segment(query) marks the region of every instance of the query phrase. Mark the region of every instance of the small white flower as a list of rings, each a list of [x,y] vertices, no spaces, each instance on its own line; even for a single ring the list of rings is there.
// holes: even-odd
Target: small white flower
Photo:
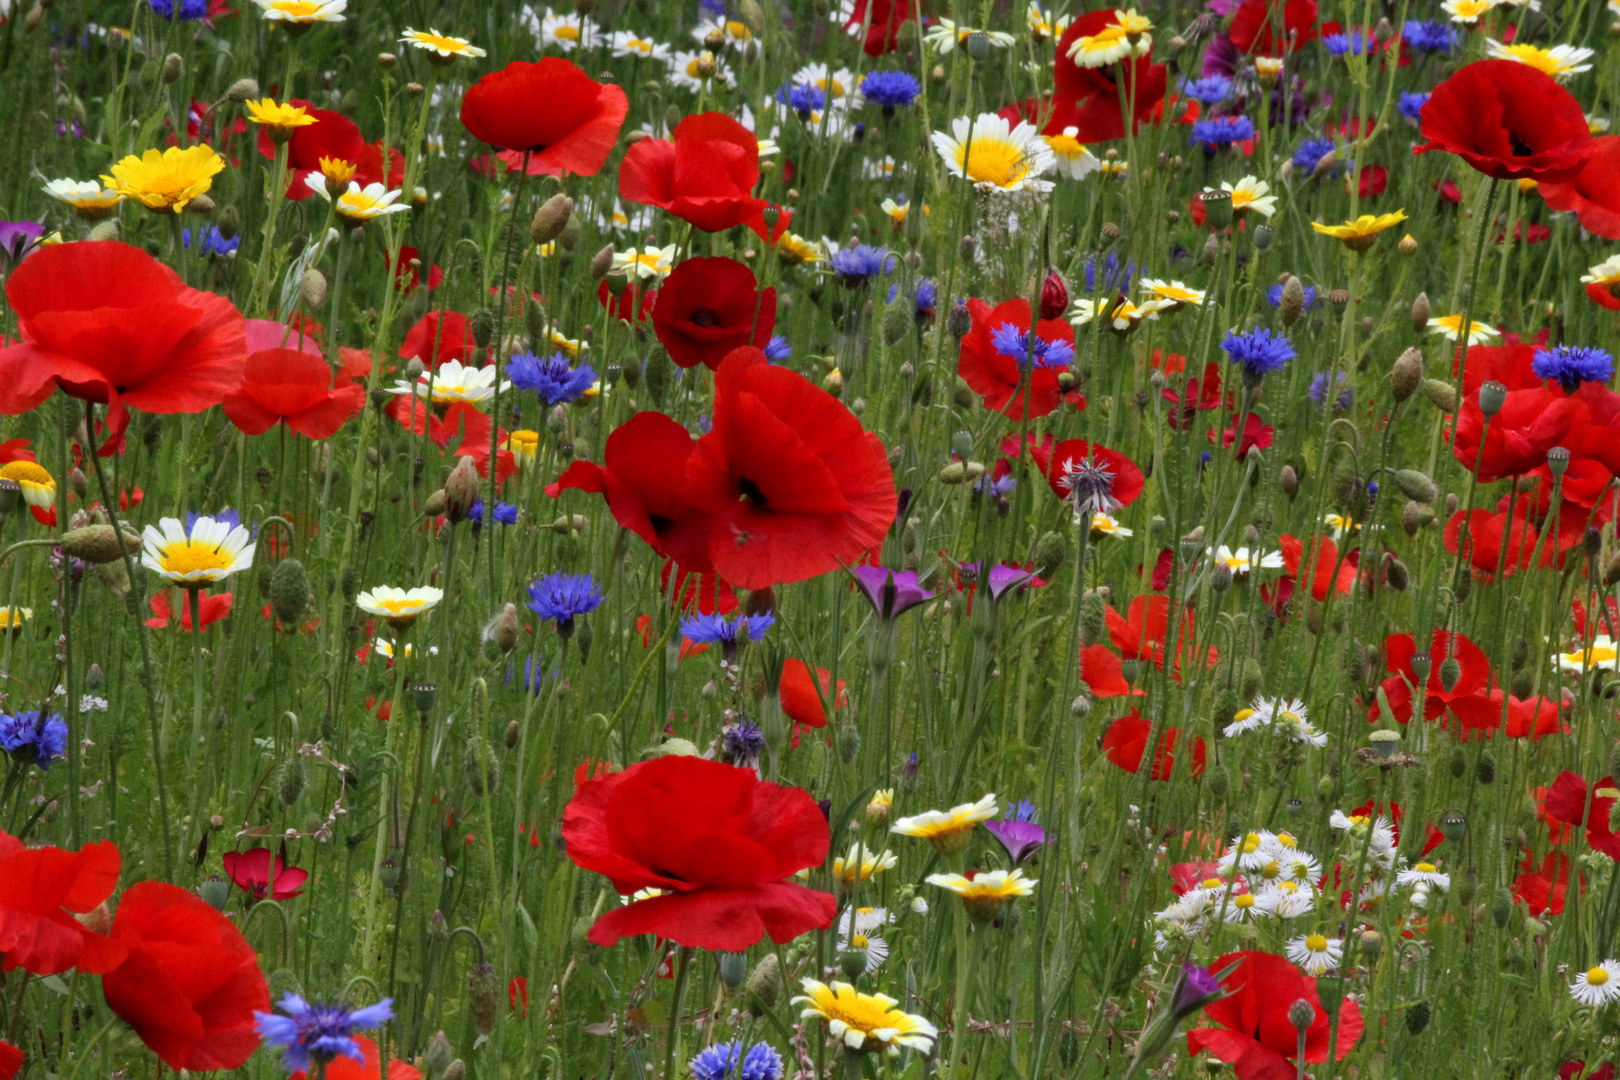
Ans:
[[[616,31],[609,35],[609,42],[614,56],[618,58],[648,59],[668,63],[671,46],[656,41],[648,37],[629,31]]]
[[[1400,871],[1396,879],[1398,885],[1421,884],[1444,891],[1449,889],[1450,879],[1449,875],[1439,871],[1434,864],[1426,862],[1418,862],[1412,868]]]
[[[594,46],[596,42],[597,27],[593,21],[585,16],[568,12],[558,13],[547,7],[543,16],[537,16],[532,8],[525,7],[520,19],[534,36],[537,43],[542,49],[553,48],[565,53]]]
[[[254,542],[247,528],[210,517],[198,517],[188,530],[178,518],[162,518],[157,528],[147,524],[143,532],[142,565],[157,573],[166,580],[194,587],[215,584],[253,565]]]
[[[700,91],[710,84],[722,85],[729,89],[735,89],[736,83],[728,65],[723,60],[706,51],[677,51],[668,61],[669,78],[672,83],[692,91]],[[713,73],[705,74],[706,69]]]
[[[965,45],[969,36],[977,31],[973,28],[958,24],[948,18],[939,18],[924,36],[925,43],[932,47],[938,54],[943,55],[950,53],[959,45]],[[1010,48],[1016,42],[1012,34],[996,31],[984,31],[991,46],[999,48]]]
[[[1221,190],[1231,194],[1231,204],[1234,212],[1251,211],[1269,219],[1276,211],[1276,196],[1269,194],[1270,189],[1268,184],[1253,176],[1245,176],[1236,183],[1222,182]]]
[[[610,272],[621,275],[634,274],[637,279],[660,282],[670,274],[673,268],[677,246],[673,244],[662,248],[648,247],[643,249],[629,248],[621,252],[616,251],[613,256]]]
[[[1606,959],[1598,965],[1578,974],[1570,987],[1571,994],[1577,1002],[1590,1007],[1606,1006],[1620,996],[1620,962],[1610,959]]]
[[[1462,314],[1430,318],[1427,325],[1431,333],[1436,333],[1454,342],[1459,340],[1463,318]],[[1471,318],[1468,337],[1470,345],[1482,344],[1502,335],[1498,329]]]
[[[1080,36],[1070,43],[1067,56],[1078,68],[1098,68],[1105,67],[1132,55],[1144,56],[1152,49],[1152,22],[1132,8],[1128,10],[1115,10],[1115,21],[1105,26],[1095,34]]]
[[[1339,939],[1331,939],[1318,932],[1290,939],[1286,945],[1286,954],[1289,960],[1297,965],[1307,976],[1318,977],[1328,972],[1339,964],[1343,951],[1343,942]]]
[[[1151,302],[1165,301],[1174,308],[1186,305],[1202,306],[1206,296],[1205,291],[1190,288],[1178,280],[1169,281],[1153,278],[1143,278],[1138,285]]]
[[[1211,558],[1217,563],[1226,565],[1236,577],[1244,577],[1256,569],[1269,570],[1281,569],[1285,566],[1280,551],[1264,552],[1252,552],[1244,546],[1234,550],[1223,544],[1210,553]]]
[[[1258,905],[1267,913],[1282,919],[1293,919],[1314,910],[1314,897],[1310,889],[1301,887],[1291,882],[1283,882],[1265,891],[1259,897]]]
[[[1582,675],[1591,670],[1620,670],[1620,642],[1606,634],[1596,634],[1588,648],[1582,643],[1577,643],[1572,650],[1556,654],[1554,660],[1559,670],[1571,674]]]
[[[1078,142],[1078,126],[1067,126],[1057,135],[1043,136],[1054,157],[1057,174],[1076,180],[1082,179],[1101,168],[1101,163],[1085,144]]]
[[[403,380],[397,381],[388,392],[403,396],[413,394],[430,400],[436,405],[445,406],[458,402],[473,404],[492,398],[496,391],[497,369],[494,363],[483,367],[465,366],[456,360],[447,360],[436,369],[425,370],[414,384]],[[511,387],[510,381],[502,380],[499,387],[503,392]]]
[[[951,174],[971,180],[978,190],[1009,192],[1028,190],[1045,193],[1051,190],[1052,182],[1039,178],[1054,169],[1055,159],[1051,149],[1032,124],[1022,121],[1015,126],[998,114],[984,113],[973,119],[958,117],[951,122],[951,132],[932,132],[932,142]]]

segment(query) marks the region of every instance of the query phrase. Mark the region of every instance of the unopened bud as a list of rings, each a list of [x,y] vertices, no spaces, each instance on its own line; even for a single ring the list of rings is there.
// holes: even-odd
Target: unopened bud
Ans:
[[[307,309],[318,309],[324,306],[328,293],[328,285],[325,277],[317,268],[311,267],[305,270],[299,281],[300,295]]]
[[[1421,385],[1425,397],[1440,411],[1447,414],[1454,413],[1457,407],[1457,396],[1455,388],[1450,383],[1436,379],[1424,379]]]
[[[278,563],[270,577],[270,600],[275,617],[283,629],[294,630],[309,608],[312,598],[312,590],[306,569],[298,559],[289,557]]]
[[[1405,401],[1416,391],[1423,381],[1423,361],[1421,353],[1415,348],[1409,347],[1398,356],[1391,369],[1391,391],[1393,399],[1397,402]]]
[[[479,479],[477,469],[471,457],[462,456],[446,480],[443,490],[445,498],[445,514],[453,523],[466,520],[479,491]]]
[[[1303,285],[1297,276],[1290,275],[1283,287],[1279,301],[1279,320],[1285,328],[1293,326],[1303,314],[1305,300]]]
[[[184,75],[184,60],[178,53],[170,53],[164,59],[160,78],[163,85],[169,85],[179,80]]]
[[[141,551],[142,540],[132,533],[124,532],[124,544],[121,549],[114,527],[106,524],[93,524],[69,531],[61,537],[60,545],[66,555],[94,564],[109,563],[122,560],[126,549],[132,555]]]
[[[259,83],[251,77],[245,77],[234,82],[227,91],[226,96],[229,101],[236,104],[242,104],[250,100],[259,98],[261,94]]]
[[[571,198],[560,193],[550,197],[537,210],[531,222],[530,231],[531,241],[538,245],[546,244],[557,238],[566,226],[573,213],[575,204]]]
[[[589,271],[592,281],[598,281],[605,277],[611,268],[615,252],[615,246],[611,243],[606,245],[594,255],[589,265]]]

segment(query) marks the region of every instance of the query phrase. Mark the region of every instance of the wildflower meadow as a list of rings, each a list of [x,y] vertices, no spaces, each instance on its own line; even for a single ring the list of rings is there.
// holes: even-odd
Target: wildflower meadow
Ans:
[[[993,0],[0,0],[0,1080],[158,1080],[218,1072],[252,1080],[989,1080],[1110,1078],[1614,1080],[1620,1053],[1620,133],[1620,0],[1143,0],[1133,8]]]

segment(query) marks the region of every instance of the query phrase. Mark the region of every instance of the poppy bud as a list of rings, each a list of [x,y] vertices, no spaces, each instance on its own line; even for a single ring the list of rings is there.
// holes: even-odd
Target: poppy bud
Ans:
[[[1042,535],[1037,541],[1031,553],[1033,571],[1038,578],[1050,579],[1063,563],[1066,554],[1067,542],[1063,533],[1056,530],[1051,530]]]
[[[487,793],[492,796],[498,791],[500,778],[499,763],[492,750],[480,735],[470,736],[464,746],[462,766],[464,778],[472,794],[481,797]]]
[[[82,469],[75,467],[69,470],[67,477],[69,488],[73,494],[82,500],[86,497],[88,490],[87,478]]]
[[[1480,784],[1488,786],[1494,783],[1496,776],[1496,764],[1493,756],[1488,750],[1481,753],[1476,764],[1476,779]]]
[[[742,0],[737,9],[738,18],[754,37],[760,36],[764,28],[764,13],[757,0]]]
[[[1491,911],[1492,920],[1499,929],[1506,928],[1511,918],[1514,906],[1514,896],[1507,886],[1498,886],[1493,893]]]
[[[328,294],[328,288],[325,276],[317,268],[311,267],[305,270],[299,281],[299,293],[306,307],[310,309],[318,309],[324,305]]]
[[[1429,300],[1425,292],[1420,292],[1413,302],[1410,311],[1412,323],[1414,330],[1420,333],[1425,330],[1432,315],[1432,308]]]
[[[615,250],[614,244],[609,243],[597,252],[589,264],[589,271],[592,281],[598,281],[605,277],[612,266]]]
[[[962,260],[971,262],[974,258],[977,250],[977,243],[975,237],[971,234],[967,234],[962,237],[959,243],[960,253]]]
[[[453,522],[459,522],[466,519],[479,492],[479,477],[472,458],[463,456],[446,479],[443,491],[445,502],[445,514]]]
[[[235,81],[228,89],[225,96],[231,103],[240,104],[260,97],[261,93],[259,83],[251,77],[245,77]]]
[[[463,1060],[455,1057],[444,1070],[441,1080],[465,1080],[466,1070]]]
[[[1279,485],[1287,496],[1291,499],[1297,494],[1299,485],[1298,474],[1292,466],[1284,466],[1279,473]]]
[[[214,212],[217,207],[213,199],[206,194],[199,194],[186,205],[185,212],[200,216],[205,216]]]
[[[493,965],[486,960],[481,959],[470,968],[468,979],[468,1011],[479,1033],[486,1036],[492,1033],[498,1013],[499,984]]]
[[[1480,409],[1485,418],[1494,417],[1502,408],[1505,403],[1506,388],[1502,383],[1494,381],[1487,381],[1480,386],[1478,399]]]
[[[93,566],[93,570],[97,578],[110,595],[121,598],[130,594],[131,583],[126,565],[121,558],[113,561]]]
[[[178,81],[184,74],[184,60],[178,53],[170,53],[164,59],[161,72],[161,83],[166,86]]]
[[[1279,320],[1285,328],[1292,327],[1302,315],[1305,301],[1303,285],[1297,276],[1289,275],[1283,287],[1279,300]]]
[[[1206,216],[1206,225],[1215,230],[1223,230],[1231,225],[1233,218],[1233,210],[1231,192],[1222,191],[1204,191],[1201,197]]]
[[[1440,411],[1447,414],[1454,413],[1457,407],[1457,393],[1452,384],[1438,379],[1424,379],[1422,385],[1424,396]],[[1482,387],[1481,396],[1482,403],[1486,393]]]
[[[1410,572],[1404,563],[1397,559],[1391,559],[1385,570],[1386,580],[1390,588],[1398,592],[1405,592],[1410,586]]]
[[[1056,269],[1048,268],[1042,287],[1040,301],[1040,318],[1044,320],[1056,319],[1062,316],[1069,304],[1069,291],[1062,277]]]
[[[1102,641],[1106,631],[1107,598],[1101,591],[1094,589],[1086,591],[1081,600],[1079,616],[1082,642],[1087,648]]]
[[[566,226],[574,211],[574,201],[567,196],[559,193],[550,197],[538,208],[531,222],[530,231],[530,240],[537,245],[544,245],[557,238]]]
[[[440,489],[430,494],[423,502],[423,514],[430,518],[438,517],[444,514],[446,509],[446,496],[444,490]]]
[[[294,629],[309,607],[313,595],[308,575],[304,566],[298,559],[289,557],[277,564],[271,576],[269,588],[269,598],[276,618],[283,628]]]
[[[1433,480],[1419,470],[1411,469],[1403,469],[1394,471],[1396,486],[1410,498],[1422,503],[1432,504],[1439,497],[1438,489]]]
[[[1293,1002],[1286,1011],[1290,1023],[1299,1031],[1303,1032],[1311,1026],[1315,1019],[1315,1006],[1308,999],[1300,998]]]
[[[883,341],[886,346],[893,347],[901,343],[905,338],[913,323],[913,305],[907,297],[900,295],[895,301],[887,306],[884,312],[881,328]]]
[[[571,214],[564,223],[563,227],[556,237],[556,241],[559,251],[571,255],[576,249],[583,234],[583,228],[578,214]]]
[[[753,1002],[749,1010],[770,1008],[778,1001],[784,990],[781,965],[777,953],[767,951],[749,974],[744,985],[745,991]]]
[[[103,524],[92,524],[68,531],[62,536],[60,544],[65,554],[93,564],[109,563],[122,560],[125,548],[131,555],[141,550],[141,539],[132,533],[124,532],[124,548],[120,547],[113,526]]]
[[[1455,656],[1447,656],[1441,663],[1439,670],[1439,679],[1444,692],[1449,693],[1454,689],[1461,676],[1461,663]]]
[[[1393,399],[1397,402],[1402,402],[1411,396],[1421,384],[1423,379],[1423,361],[1421,353],[1415,348],[1408,348],[1398,356],[1391,369],[1391,387]]]
[[[291,806],[297,803],[307,789],[307,771],[301,756],[295,755],[284,761],[278,769],[276,780],[276,794],[283,806]]]
[[[445,1033],[441,1029],[431,1040],[423,1058],[426,1075],[432,1080],[444,1071],[454,1058],[454,1051]],[[439,919],[443,918],[442,912],[435,911],[434,916]]]
[[[1200,266],[1207,269],[1214,267],[1219,258],[1221,248],[1219,232],[1211,232],[1207,238],[1201,250],[1198,262]]]
[[[1405,1025],[1410,1035],[1417,1036],[1425,1030],[1431,1020],[1431,1008],[1427,1002],[1420,1000],[1409,1007],[1405,1014]]]
[[[518,621],[516,605],[508,602],[491,623],[485,635],[496,644],[502,653],[509,653],[516,645],[519,638],[521,629]]]

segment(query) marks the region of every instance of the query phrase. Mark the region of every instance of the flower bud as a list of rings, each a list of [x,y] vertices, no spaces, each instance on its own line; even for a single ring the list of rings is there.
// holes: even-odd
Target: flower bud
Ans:
[[[269,590],[271,605],[277,621],[284,630],[294,631],[308,609],[312,599],[312,590],[306,569],[298,559],[289,557],[278,563],[271,575]]]
[[[1432,314],[1431,304],[1425,292],[1420,292],[1413,302],[1410,310],[1411,320],[1415,331],[1421,333],[1425,331]]]
[[[767,951],[749,974],[744,985],[745,991],[751,999],[750,1010],[771,1008],[779,1000],[785,989],[780,961],[776,953]]]
[[[1388,586],[1396,592],[1404,592],[1410,587],[1410,572],[1406,565],[1398,559],[1392,559],[1386,564],[1385,573]]]
[[[972,328],[971,316],[966,304],[962,302],[957,302],[952,305],[946,319],[946,331],[957,339],[963,338]]]
[[[466,519],[479,492],[479,478],[473,458],[462,456],[446,480],[443,490],[445,501],[445,514],[451,522],[458,523]]]
[[[1037,577],[1049,580],[1062,564],[1066,555],[1067,541],[1063,533],[1052,529],[1040,536],[1031,552],[1033,571]]]
[[[1422,384],[1423,395],[1441,412],[1449,414],[1454,413],[1457,407],[1457,393],[1452,384],[1438,379],[1425,379]],[[1483,401],[1484,392],[1482,388],[1481,395]]]
[[[308,267],[299,279],[299,293],[307,309],[318,309],[324,305],[328,294],[328,286],[325,276],[316,268]]]
[[[1045,320],[1057,319],[1062,316],[1069,304],[1069,291],[1062,277],[1056,269],[1048,268],[1042,287],[1040,299],[1040,319]]]
[[[1514,907],[1514,896],[1506,885],[1496,887],[1492,899],[1491,912],[1492,920],[1499,929],[1505,928],[1511,920]]]
[[[1417,1036],[1425,1030],[1431,1020],[1431,1008],[1426,1001],[1420,1000],[1411,1005],[1405,1012],[1405,1025],[1410,1035]]]
[[[128,532],[123,533],[124,546],[121,550],[113,525],[93,524],[68,531],[62,537],[60,543],[65,554],[92,564],[100,564],[121,561],[125,550],[132,554],[140,553],[142,543],[140,537]]]
[[[1419,244],[1417,240],[1408,233],[1397,243],[1397,250],[1404,256],[1409,258],[1416,255],[1419,249]]]
[[[1414,393],[1423,381],[1423,361],[1421,353],[1415,348],[1409,347],[1398,356],[1391,369],[1391,389],[1393,399],[1397,402],[1403,402]]]
[[[1107,597],[1102,590],[1092,589],[1086,591],[1082,597],[1079,610],[1079,617],[1082,643],[1088,647],[1099,643],[1106,633]]]
[[[498,1003],[499,985],[493,964],[481,958],[471,969],[468,976],[468,1010],[476,1028],[481,1035],[489,1036],[494,1028],[498,1014]]]
[[[1294,1001],[1287,1010],[1287,1016],[1291,1024],[1299,1031],[1305,1031],[1315,1022],[1315,1005],[1307,999],[1301,998]]]
[[[903,342],[913,323],[913,305],[907,297],[901,295],[885,308],[881,328],[882,338],[886,346],[893,347]]]
[[[1292,466],[1285,465],[1279,472],[1279,485],[1287,496],[1291,499],[1297,494],[1299,486],[1298,474]]]
[[[455,1057],[444,1070],[441,1080],[465,1080],[466,1070],[464,1060]]]
[[[1439,496],[1438,488],[1434,481],[1421,471],[1413,469],[1401,469],[1394,472],[1396,485],[1404,495],[1421,503],[1433,504]]]
[[[1223,561],[1217,563],[1211,571],[1210,584],[1212,589],[1218,594],[1223,593],[1229,589],[1233,582],[1233,571],[1230,565]]]
[[[259,83],[251,77],[245,77],[235,81],[227,90],[226,97],[231,103],[242,104],[250,100],[257,99],[261,96]]]
[[[1279,320],[1285,328],[1292,327],[1299,319],[1303,313],[1305,296],[1302,283],[1297,276],[1289,275],[1283,287],[1279,301]]]
[[[454,1051],[445,1033],[441,1030],[432,1038],[424,1055],[425,1070],[429,1080],[433,1080],[446,1069],[454,1058]],[[442,912],[435,911],[435,915],[442,917]]]
[[[275,787],[277,797],[283,806],[289,807],[295,805],[306,791],[308,784],[307,770],[302,757],[295,754],[283,762],[277,769]]]
[[[569,197],[560,193],[550,197],[538,208],[531,222],[530,231],[530,240],[537,245],[544,245],[557,238],[566,226],[574,210],[574,201]]]
[[[166,86],[172,84],[184,76],[184,60],[178,53],[170,53],[164,59],[161,72],[161,83]]]
[[[615,252],[615,246],[609,243],[597,252],[593,257],[589,265],[589,272],[592,281],[598,281],[605,277],[611,268]]]

